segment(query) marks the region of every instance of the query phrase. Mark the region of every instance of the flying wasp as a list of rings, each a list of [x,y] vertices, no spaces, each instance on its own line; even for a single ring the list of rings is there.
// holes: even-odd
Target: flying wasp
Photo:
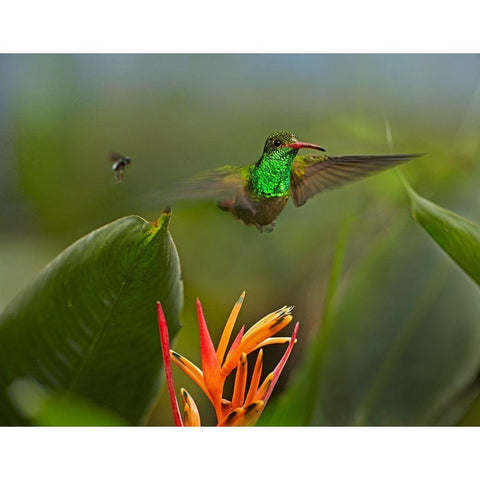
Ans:
[[[113,163],[112,168],[116,182],[121,183],[124,177],[124,172],[126,167],[131,164],[131,158],[126,156],[120,155],[122,154],[111,152],[108,157],[109,161]]]

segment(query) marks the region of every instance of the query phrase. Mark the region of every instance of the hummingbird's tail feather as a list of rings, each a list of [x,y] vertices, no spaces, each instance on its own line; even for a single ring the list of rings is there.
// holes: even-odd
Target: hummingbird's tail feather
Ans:
[[[169,187],[142,195],[140,200],[144,207],[155,208],[159,207],[162,208],[167,205],[171,205],[183,200],[197,200],[202,199],[219,201],[226,200],[232,200],[241,195],[237,194],[245,189],[245,181],[242,171],[242,167],[225,166],[200,174],[189,179],[180,181]]]

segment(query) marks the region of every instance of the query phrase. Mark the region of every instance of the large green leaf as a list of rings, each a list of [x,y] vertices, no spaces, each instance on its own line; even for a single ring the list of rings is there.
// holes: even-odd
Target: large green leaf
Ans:
[[[480,299],[477,286],[458,269],[450,268],[443,255],[413,223],[398,222],[397,228],[390,228],[381,244],[373,246],[363,260],[345,275],[333,309],[329,306],[330,315],[318,334],[311,338],[304,362],[292,376],[292,384],[273,406],[270,418],[264,417],[268,425],[431,425],[441,423],[454,423],[460,419],[468,404],[462,406],[459,402],[475,381],[480,365]],[[418,266],[429,265],[427,269]]]
[[[50,391],[77,395],[111,411],[133,424],[141,422],[157,394],[162,363],[156,322],[155,301],[160,300],[164,308],[172,337],[177,332],[183,293],[177,252],[168,231],[169,215],[165,213],[154,225],[136,216],[124,217],[93,232],[79,240],[62,253],[43,270],[35,282],[13,301],[0,316],[0,424],[20,424],[26,421],[17,408],[14,397],[9,390],[16,379],[32,379]]]

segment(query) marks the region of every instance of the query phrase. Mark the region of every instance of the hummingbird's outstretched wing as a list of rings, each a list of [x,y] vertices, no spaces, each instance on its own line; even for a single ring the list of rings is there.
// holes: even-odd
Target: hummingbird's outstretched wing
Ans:
[[[397,165],[424,154],[398,154],[396,155],[338,156],[297,156],[292,166],[291,173],[291,185],[293,201],[296,207],[304,205],[307,200],[316,194],[326,189],[334,188]]]
[[[235,200],[237,207],[244,208],[250,210],[253,208],[250,202],[249,196],[246,190],[247,183],[245,171],[244,167],[234,166],[224,166],[203,173],[184,181],[176,183],[169,192],[164,192],[163,201],[170,204],[178,200],[189,199],[209,198],[217,200]]]

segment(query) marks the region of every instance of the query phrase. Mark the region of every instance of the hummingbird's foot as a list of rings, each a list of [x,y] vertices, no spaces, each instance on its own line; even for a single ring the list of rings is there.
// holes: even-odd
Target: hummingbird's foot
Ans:
[[[255,225],[259,230],[260,232],[265,233],[269,233],[273,232],[274,226],[275,226],[275,222],[272,222],[272,223],[265,225],[255,224]]]

